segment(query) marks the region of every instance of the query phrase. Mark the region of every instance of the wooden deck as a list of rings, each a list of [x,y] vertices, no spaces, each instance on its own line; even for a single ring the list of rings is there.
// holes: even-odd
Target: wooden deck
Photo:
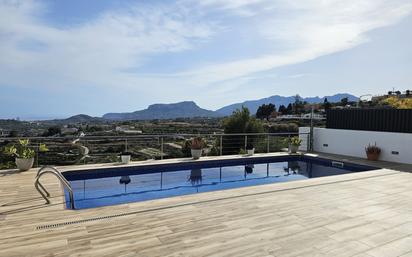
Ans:
[[[128,204],[83,210],[65,210],[58,183],[53,176],[45,177],[45,183],[54,197],[51,205],[45,205],[43,200],[33,188],[35,170],[21,173],[7,172],[0,173],[0,257],[23,256],[211,256],[346,256],[371,257],[412,256],[412,174],[388,169],[374,171],[275,184],[220,191]],[[412,165],[396,165],[395,169],[412,170]],[[378,163],[383,167],[395,167],[393,163]]]

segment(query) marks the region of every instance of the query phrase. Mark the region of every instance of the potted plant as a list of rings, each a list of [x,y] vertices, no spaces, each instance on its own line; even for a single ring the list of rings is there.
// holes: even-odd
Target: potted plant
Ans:
[[[289,139],[289,153],[297,153],[298,150],[300,145],[301,145],[302,141],[298,136],[296,136]]]
[[[365,150],[367,157],[368,160],[377,161],[379,158],[381,151],[381,147],[380,149],[377,145],[376,147],[376,142],[375,145],[371,145],[369,144],[365,149]]]
[[[126,152],[122,152],[121,155],[121,163],[126,164],[128,164],[129,163],[131,159],[131,155],[133,155],[129,152],[125,151]]]
[[[18,139],[18,144],[14,145],[7,146],[5,149],[5,153],[7,154],[15,157],[15,162],[17,167],[20,171],[24,171],[28,170],[32,168],[34,163],[35,151],[29,146],[29,142],[30,143],[28,139]],[[44,152],[48,151],[48,150],[45,144],[40,144],[39,146],[39,150],[40,152]]]
[[[202,153],[203,146],[204,144],[203,139],[200,137],[196,137],[191,140],[191,154],[194,160],[195,159],[199,159],[201,157]]]
[[[247,155],[252,156],[254,153],[255,149],[252,143],[248,143],[246,146]]]

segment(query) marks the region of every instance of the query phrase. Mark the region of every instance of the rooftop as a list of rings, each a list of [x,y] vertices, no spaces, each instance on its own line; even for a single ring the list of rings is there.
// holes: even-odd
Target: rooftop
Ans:
[[[44,177],[44,184],[50,189],[53,196],[51,205],[46,205],[33,186],[36,169],[21,173],[10,171],[0,172],[0,240],[2,244],[0,256],[66,256],[70,255],[99,256],[370,256],[412,256],[412,186],[412,174],[404,171],[412,171],[412,165],[403,165],[386,162],[373,162],[375,166],[384,168],[379,170],[274,184],[196,194],[149,201],[75,211],[64,209],[62,193],[55,177]],[[327,155],[326,157],[365,164],[371,163],[357,158]],[[152,161],[156,163],[185,161],[185,159],[174,160]],[[236,158],[236,156],[202,158]]]

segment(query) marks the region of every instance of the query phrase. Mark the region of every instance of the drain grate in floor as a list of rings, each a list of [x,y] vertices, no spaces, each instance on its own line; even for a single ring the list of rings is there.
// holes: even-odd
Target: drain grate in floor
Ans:
[[[80,224],[83,223],[108,219],[120,217],[132,215],[139,213],[140,212],[132,212],[128,213],[124,213],[111,215],[98,217],[91,218],[79,220],[77,220],[65,222],[53,224],[41,225],[36,227],[36,230],[39,230],[56,228],[68,225]]]

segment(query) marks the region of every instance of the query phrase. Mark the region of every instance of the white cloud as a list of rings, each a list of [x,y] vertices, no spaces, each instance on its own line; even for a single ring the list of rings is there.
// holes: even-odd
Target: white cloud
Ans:
[[[206,2],[222,8],[232,9],[237,13],[244,11],[256,13],[260,13],[259,17],[247,18],[253,23],[258,19],[258,30],[260,34],[260,40],[267,40],[284,47],[286,50],[269,52],[265,55],[223,63],[215,63],[199,69],[187,71],[180,75],[185,76],[191,76],[195,82],[212,83],[238,78],[250,74],[270,70],[282,66],[305,62],[319,57],[352,48],[368,40],[367,33],[375,29],[394,24],[412,12],[412,5],[411,1],[354,0],[340,1],[336,0],[326,1],[321,0],[293,1],[269,1],[259,0],[253,1],[231,0],[227,1],[219,0],[210,0]],[[253,6],[253,3],[264,3],[268,6]]]
[[[0,48],[0,68],[3,75],[0,79],[0,84],[13,84],[17,86],[27,84],[56,86],[60,84],[65,84],[69,85],[91,83],[89,84],[112,85],[128,81],[130,76],[122,71],[140,67],[149,55],[183,51],[191,49],[198,43],[208,39],[213,33],[210,23],[199,22],[193,13],[189,15],[184,7],[159,5],[153,6],[142,5],[134,6],[127,10],[120,10],[103,13],[97,19],[81,24],[59,28],[46,24],[37,17],[48,8],[35,1],[4,1],[0,2],[0,35],[1,39]],[[43,51],[32,51],[19,47],[23,42],[36,42],[43,45]],[[17,76],[23,74],[26,76]]]
[[[254,7],[264,4],[264,6],[262,7],[268,8],[268,5],[272,5],[270,0],[204,0],[202,1],[198,1],[197,4],[199,4],[204,7],[212,7],[223,10],[229,10],[233,12],[238,15],[245,16],[252,16],[256,15],[258,10],[254,9]]]
[[[62,27],[54,27],[40,18],[47,10],[47,6],[36,1],[0,0],[0,85],[26,86],[44,88],[68,87],[87,85],[117,89],[122,88],[139,92],[147,99],[156,94],[157,99],[152,101],[191,99],[207,102],[212,95],[236,91],[236,85],[243,86],[254,81],[261,74],[283,66],[305,62],[326,55],[352,48],[368,41],[368,33],[376,29],[394,24],[412,12],[412,3],[408,0],[385,1],[381,0],[311,0],[299,1],[277,0],[183,0],[173,3],[136,5],[124,10],[108,11],[85,23]],[[187,58],[199,51],[199,56],[215,56],[208,59],[208,64],[190,63],[175,73],[156,72],[156,67],[151,67],[152,74],[144,74],[141,70],[152,58],[173,53],[187,54]],[[223,59],[225,49],[242,44],[237,34],[240,30],[247,36],[251,43],[243,45],[242,52],[248,52],[263,45],[262,50],[243,58],[235,55]],[[216,47],[205,50],[208,43],[222,46],[223,51]],[[201,88],[203,94],[193,95],[193,88]],[[39,47],[24,47],[33,43]],[[232,36],[220,40],[224,34]],[[165,57],[163,63],[170,61]]]

